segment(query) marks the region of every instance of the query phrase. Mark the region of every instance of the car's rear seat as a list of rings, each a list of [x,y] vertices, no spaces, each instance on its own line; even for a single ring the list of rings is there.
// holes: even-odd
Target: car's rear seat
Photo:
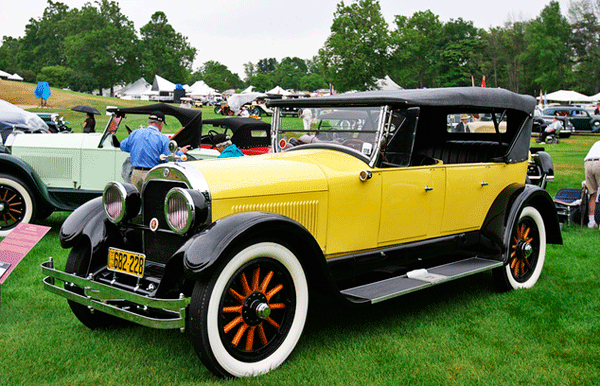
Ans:
[[[501,145],[497,142],[491,141],[448,141],[442,144],[418,150],[417,152],[424,155],[437,159],[442,160],[444,164],[476,163],[483,162],[492,162],[495,158],[503,156],[507,152],[508,144]]]

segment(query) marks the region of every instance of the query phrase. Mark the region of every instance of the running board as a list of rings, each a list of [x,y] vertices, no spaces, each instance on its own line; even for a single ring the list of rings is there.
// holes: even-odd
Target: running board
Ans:
[[[503,262],[474,257],[427,269],[420,269],[411,271],[404,275],[344,290],[340,292],[354,301],[376,303],[442,283],[474,274],[502,266]]]

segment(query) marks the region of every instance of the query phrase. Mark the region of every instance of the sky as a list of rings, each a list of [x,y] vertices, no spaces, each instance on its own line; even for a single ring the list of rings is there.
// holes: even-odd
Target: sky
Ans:
[[[133,22],[137,31],[148,22],[155,11],[162,11],[176,31],[187,37],[189,44],[197,49],[197,55],[193,65],[193,71],[208,60],[219,61],[244,80],[245,76],[243,64],[248,62],[257,63],[260,59],[275,57],[278,61],[287,56],[309,59],[315,56],[328,38],[336,7],[340,0],[304,0],[300,1],[278,0],[194,0],[117,0],[123,14]],[[501,25],[510,20],[529,20],[537,17],[550,0],[419,0],[379,0],[381,11],[391,30],[394,25],[394,17],[398,15],[411,16],[418,11],[430,10],[444,22],[461,17],[465,20],[472,21],[476,27],[487,29]],[[0,36],[23,37],[26,26],[31,18],[40,19],[47,4],[47,0],[0,0]],[[72,8],[80,8],[90,0],[58,0]],[[563,15],[567,15],[569,0],[559,0]],[[353,0],[345,0],[347,6]]]

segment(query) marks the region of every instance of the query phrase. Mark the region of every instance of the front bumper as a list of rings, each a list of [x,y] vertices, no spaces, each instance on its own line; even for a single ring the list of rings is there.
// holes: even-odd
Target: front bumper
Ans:
[[[44,277],[43,281],[46,290],[88,307],[91,311],[95,310],[148,327],[160,329],[179,329],[183,332],[185,328],[186,311],[191,299],[181,294],[179,299],[157,299],[123,290],[93,281],[89,279],[60,271],[55,269],[52,257],[47,262],[41,263],[41,270]],[[56,280],[63,282],[67,287],[70,285],[79,287],[83,289],[83,295],[73,292],[55,284]]]

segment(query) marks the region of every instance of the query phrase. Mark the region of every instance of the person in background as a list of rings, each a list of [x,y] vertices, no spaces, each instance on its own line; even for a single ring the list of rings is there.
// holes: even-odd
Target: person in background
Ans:
[[[600,104],[599,102],[594,110],[594,115],[600,115]]]
[[[91,113],[86,113],[87,117],[84,122],[83,127],[83,132],[86,133],[93,133],[95,132],[95,128],[96,122],[93,114]]]
[[[589,195],[588,208],[588,214],[589,218],[588,225],[589,228],[599,228],[594,218],[596,204],[596,200],[598,193],[598,187],[600,183],[600,141],[596,141],[592,146],[584,159],[585,180],[585,184],[588,190]]]
[[[162,133],[162,129],[165,122],[165,117],[163,113],[159,111],[154,111],[149,115],[148,122],[148,127],[135,130],[126,138],[120,144],[120,149],[130,153],[131,163],[133,169],[131,181],[138,189],[141,193],[143,182],[150,169],[159,164],[165,162],[159,158],[162,155],[171,155],[168,146],[170,141],[168,137]],[[189,146],[185,146],[176,153],[180,155],[187,152]]]
[[[552,134],[556,132],[561,129],[562,129],[562,122],[557,118],[559,117],[554,116],[553,121],[551,124],[549,124],[541,134],[540,139],[540,144],[545,144],[545,141],[548,135]]]
[[[310,130],[313,122],[313,115],[311,109],[307,108],[306,108],[302,110],[301,116],[303,119],[304,130]]]
[[[246,107],[244,106],[242,106],[239,114],[238,115],[242,117],[249,117],[250,115]]]
[[[456,128],[455,132],[459,132],[470,133],[470,128],[469,130],[468,124],[470,117],[470,116],[466,114],[462,114],[461,116],[461,120],[456,127]]]
[[[244,156],[244,154],[236,145],[232,143],[229,136],[225,134],[217,134],[212,137],[213,144],[212,148],[215,148],[221,153],[218,158],[230,158]]]

